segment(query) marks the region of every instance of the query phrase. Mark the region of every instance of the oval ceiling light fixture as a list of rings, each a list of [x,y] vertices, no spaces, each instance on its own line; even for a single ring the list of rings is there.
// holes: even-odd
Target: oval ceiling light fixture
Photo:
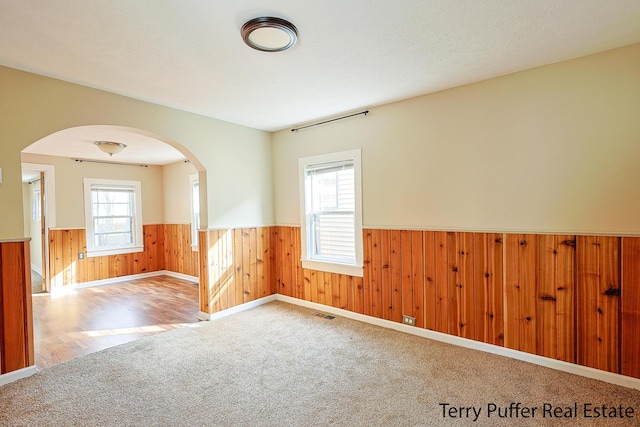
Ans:
[[[93,143],[99,148],[99,149],[105,153],[109,154],[111,156],[120,152],[128,146],[126,144],[110,141],[97,141]]]
[[[291,23],[283,19],[275,17],[260,17],[249,20],[242,26],[241,33],[243,39],[246,44],[254,49],[267,52],[277,52],[286,50],[292,47],[297,41],[297,28]]]

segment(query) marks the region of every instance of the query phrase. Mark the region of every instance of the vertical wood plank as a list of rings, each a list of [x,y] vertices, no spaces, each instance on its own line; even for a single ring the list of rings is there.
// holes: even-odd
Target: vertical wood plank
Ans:
[[[347,285],[347,276],[342,274],[338,275],[339,287],[339,303],[338,307],[345,310],[349,310],[350,305],[349,302],[349,298],[350,294]]]
[[[576,236],[562,235],[557,237],[557,244],[556,249],[558,253],[556,257],[556,304],[557,326],[558,330],[557,335],[557,359],[572,363],[576,363],[575,308],[575,288]]]
[[[497,345],[504,346],[504,330],[503,277],[503,269],[504,255],[503,251],[504,235],[502,234],[494,233],[489,235],[487,250],[487,257],[488,289],[488,305],[489,329],[488,342]]]
[[[312,302],[319,303],[319,297],[318,292],[319,294],[318,272],[315,270],[307,270],[309,271],[310,281],[310,301]]]
[[[436,251],[435,232],[431,231],[423,231],[423,248],[424,300],[424,320],[425,318],[424,328],[431,330],[436,330],[436,269],[436,264],[435,255]]]
[[[598,236],[599,272],[600,277],[598,297],[598,335],[601,347],[598,356],[598,365],[600,369],[615,373],[620,373],[620,354],[619,350],[620,324],[620,296],[621,292],[620,279],[620,237]]]
[[[340,308],[341,304],[340,285],[340,281],[338,273],[331,273],[330,279],[332,292],[332,306],[336,308]]]
[[[233,301],[230,301],[231,295],[229,291],[229,281],[233,276],[233,269],[231,261],[232,257],[232,249],[230,248],[231,244],[227,230],[215,230],[215,233],[218,245],[218,249],[216,252],[218,257],[219,269],[217,273],[218,277],[220,291],[219,304],[220,310],[224,310],[235,305],[235,295],[233,295]]]
[[[375,229],[371,231],[371,262],[370,266],[371,276],[371,315],[378,318],[382,317],[383,308],[382,293],[382,274],[383,268],[381,254],[381,230]],[[367,307],[367,302],[366,291],[364,306]]]
[[[402,322],[402,269],[401,246],[401,230],[391,230],[391,260],[390,264],[391,268],[391,301],[390,320],[397,322]]]
[[[436,312],[435,316],[436,322],[436,331],[445,333],[449,333],[449,271],[448,250],[447,246],[448,242],[448,232],[435,232],[435,260],[436,264],[435,268],[436,292]]]
[[[557,358],[557,335],[558,331],[557,318],[557,301],[556,292],[557,286],[556,282],[557,268],[557,236],[551,235],[538,235],[536,247],[537,255],[536,275],[537,283],[537,319],[536,323],[537,345],[537,354],[547,357],[553,358]]]
[[[386,229],[381,231],[381,256],[382,268],[381,277],[382,275],[381,284],[382,319],[392,320],[392,295],[391,270],[391,231]]]
[[[283,283],[281,283],[281,287],[283,294],[294,298],[294,277],[295,271],[294,267],[293,254],[292,227],[283,227],[283,231],[282,235],[283,239],[283,248],[285,252],[284,274]]]
[[[330,300],[327,299],[326,292],[326,287],[325,272],[318,271],[316,272],[317,282],[317,296],[319,304],[325,304],[330,305]]]
[[[640,378],[640,342],[638,338],[640,334],[640,237],[622,237],[622,283],[621,314],[622,318],[620,339],[621,343],[621,374],[637,378]]]
[[[251,284],[251,250],[250,231],[246,228],[241,229],[242,241],[242,286],[243,302],[250,302],[253,298]]]
[[[274,250],[274,279],[272,283],[273,288],[272,289],[273,293],[280,293],[280,285],[282,277],[283,268],[282,267],[283,259],[282,240],[281,235],[282,231],[282,227],[277,226],[272,228],[272,233],[271,237]]]
[[[374,292],[374,284],[372,274],[373,265],[372,262],[372,236],[373,230],[365,229],[363,232],[363,265],[364,269],[363,274],[364,275],[363,282],[363,290],[365,315],[373,316],[375,305],[373,296]]]
[[[300,246],[301,239],[300,235],[301,231],[300,227],[293,227],[292,241],[293,253],[293,260],[295,268],[294,282],[295,286],[295,292],[296,298],[304,299],[304,295],[303,276],[301,260],[301,244]]]
[[[522,341],[522,334],[520,326],[522,315],[522,311],[520,293],[520,259],[519,254],[520,236],[516,234],[505,234],[504,243],[504,341],[505,347],[520,350],[523,348]]]
[[[363,279],[360,277],[355,277],[349,276],[352,283],[352,287],[355,293],[354,296],[354,312],[362,314],[364,313],[363,303],[364,305],[363,286]]]
[[[25,321],[25,314],[27,309],[24,290],[26,286],[25,269],[23,253],[23,242],[10,242],[8,243],[0,243],[0,285],[2,285],[2,324],[3,330],[2,334],[3,342],[3,373],[14,371],[26,367],[28,362],[27,347],[27,333]]]
[[[461,336],[470,339],[475,339],[475,298],[474,251],[474,233],[465,232],[458,234],[459,246],[459,259],[460,277],[461,281],[459,290],[460,294],[460,328]]]
[[[198,241],[200,258],[199,264],[200,268],[199,293],[199,312],[208,313],[209,301],[209,279],[208,258],[208,237],[206,231],[199,231]]]
[[[598,339],[598,300],[599,278],[598,263],[599,259],[597,238],[593,236],[578,236],[576,243],[577,281],[577,360],[580,365],[598,368],[598,350],[600,346]]]
[[[250,300],[252,301],[257,299],[261,297],[259,290],[258,282],[257,261],[259,256],[257,244],[257,228],[249,228],[249,263],[250,291]]]
[[[412,260],[412,256],[411,252],[412,248],[412,232],[408,230],[400,230],[400,246],[399,253],[401,273],[401,314],[413,317],[414,299]],[[402,316],[399,320],[402,321]]]
[[[258,297],[264,297],[270,295],[270,288],[267,277],[268,277],[269,259],[269,251],[268,240],[269,232],[267,227],[261,227],[257,229],[256,255],[257,254],[256,264],[258,287]]]
[[[489,306],[490,295],[489,278],[490,278],[488,265],[489,261],[488,252],[488,246],[489,234],[485,233],[475,233],[474,238],[474,248],[473,252],[474,266],[474,281],[475,303],[474,317],[476,329],[476,340],[484,342],[489,342],[490,313]]]
[[[25,326],[26,366],[30,366],[35,365],[34,333],[33,324],[32,301],[31,261],[30,256],[30,242],[24,242],[21,247],[22,268],[23,266],[22,279],[23,285],[21,289],[22,291],[22,297],[25,303],[25,310],[23,314],[23,319]]]
[[[447,303],[448,307],[448,333],[457,336],[461,336],[461,299],[460,290],[461,286],[460,259],[458,255],[460,250],[458,244],[458,233],[451,232],[447,234],[447,257],[448,263],[447,267],[448,275],[447,279],[448,287],[448,299]]]
[[[519,243],[520,269],[520,292],[522,312],[521,324],[522,336],[522,350],[534,354],[536,351],[536,269],[536,235],[524,234]]]
[[[424,301],[424,276],[423,261],[424,257],[423,252],[423,231],[412,231],[412,245],[410,253],[411,257],[413,289],[413,310],[412,315],[416,320],[415,326],[423,329],[425,324]]]
[[[243,244],[242,229],[236,229],[229,231],[233,233],[233,256],[235,276],[234,279],[234,285],[235,301],[237,305],[244,303],[244,281],[243,258]]]

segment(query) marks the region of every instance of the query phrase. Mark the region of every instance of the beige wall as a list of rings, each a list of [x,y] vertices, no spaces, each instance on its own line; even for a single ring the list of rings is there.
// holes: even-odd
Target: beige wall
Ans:
[[[197,173],[196,169],[189,162],[179,161],[162,167],[163,190],[164,192],[164,221],[168,224],[189,224],[191,220],[190,176]]]
[[[206,170],[206,180],[202,184],[209,208],[204,225],[214,228],[265,225],[273,223],[270,134],[241,126],[89,88],[0,66],[0,160],[4,181],[0,186],[0,238],[22,238],[23,228],[20,152],[36,140],[59,130],[86,125],[109,125],[124,126],[144,130],[179,148],[201,170]],[[57,226],[65,226],[62,221]]]
[[[159,224],[164,222],[164,209],[162,171],[162,166],[153,166],[145,167],[89,163],[79,163],[67,158],[26,154],[22,154],[23,162],[52,165],[55,167],[56,185],[55,193],[56,199],[56,228],[85,228],[84,207],[83,178],[115,179],[140,181],[142,190],[142,208],[143,224]]]
[[[362,147],[364,225],[371,227],[414,227],[434,229],[640,234],[640,166],[640,43],[632,46],[522,72],[371,109],[369,117],[357,117],[292,133],[288,129],[275,133],[273,139],[274,202],[276,224],[299,224],[298,157]]]

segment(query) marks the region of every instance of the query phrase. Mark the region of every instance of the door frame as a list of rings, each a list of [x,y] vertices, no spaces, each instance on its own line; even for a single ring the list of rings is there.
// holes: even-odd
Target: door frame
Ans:
[[[49,248],[49,229],[56,227],[55,191],[55,165],[28,163],[22,162],[22,169],[44,173],[44,192],[41,196],[44,202],[45,209],[42,216],[45,217],[44,238],[43,236],[42,246],[44,250],[44,259],[42,260],[43,268],[44,283],[46,292],[51,292],[50,281]]]

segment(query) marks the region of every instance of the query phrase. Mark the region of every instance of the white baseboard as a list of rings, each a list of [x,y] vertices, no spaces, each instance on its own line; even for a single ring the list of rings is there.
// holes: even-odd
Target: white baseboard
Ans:
[[[640,379],[630,377],[570,363],[503,347],[446,334],[373,317],[341,309],[277,294],[276,300],[336,315],[402,332],[458,346],[482,351],[523,361],[561,371],[578,375],[629,388],[640,390]]]
[[[203,321],[209,321],[211,316],[211,314],[205,312],[199,311],[197,317],[198,320]]]
[[[164,275],[192,282],[199,283],[198,277],[187,275],[166,270],[161,270],[152,272],[123,276],[112,278],[79,283],[77,284],[69,285],[61,287],[52,287],[51,294],[54,295],[67,293],[74,290],[118,283],[127,281]]]
[[[179,279],[194,282],[197,284],[199,283],[199,279],[197,276],[193,276],[175,272],[166,270],[161,270],[158,275],[165,275]]]
[[[230,308],[226,309],[222,311],[210,314],[203,312],[199,312],[198,317],[199,320],[210,321],[226,317],[230,315],[260,306],[273,301],[276,301],[277,297],[276,295],[271,295]]]
[[[38,371],[36,366],[29,366],[29,367],[21,369],[0,375],[0,386],[2,386],[18,380],[24,378],[34,375]]]
[[[42,269],[41,267],[36,265],[36,264],[31,263],[31,270],[35,271],[37,273],[41,276],[42,276]]]

